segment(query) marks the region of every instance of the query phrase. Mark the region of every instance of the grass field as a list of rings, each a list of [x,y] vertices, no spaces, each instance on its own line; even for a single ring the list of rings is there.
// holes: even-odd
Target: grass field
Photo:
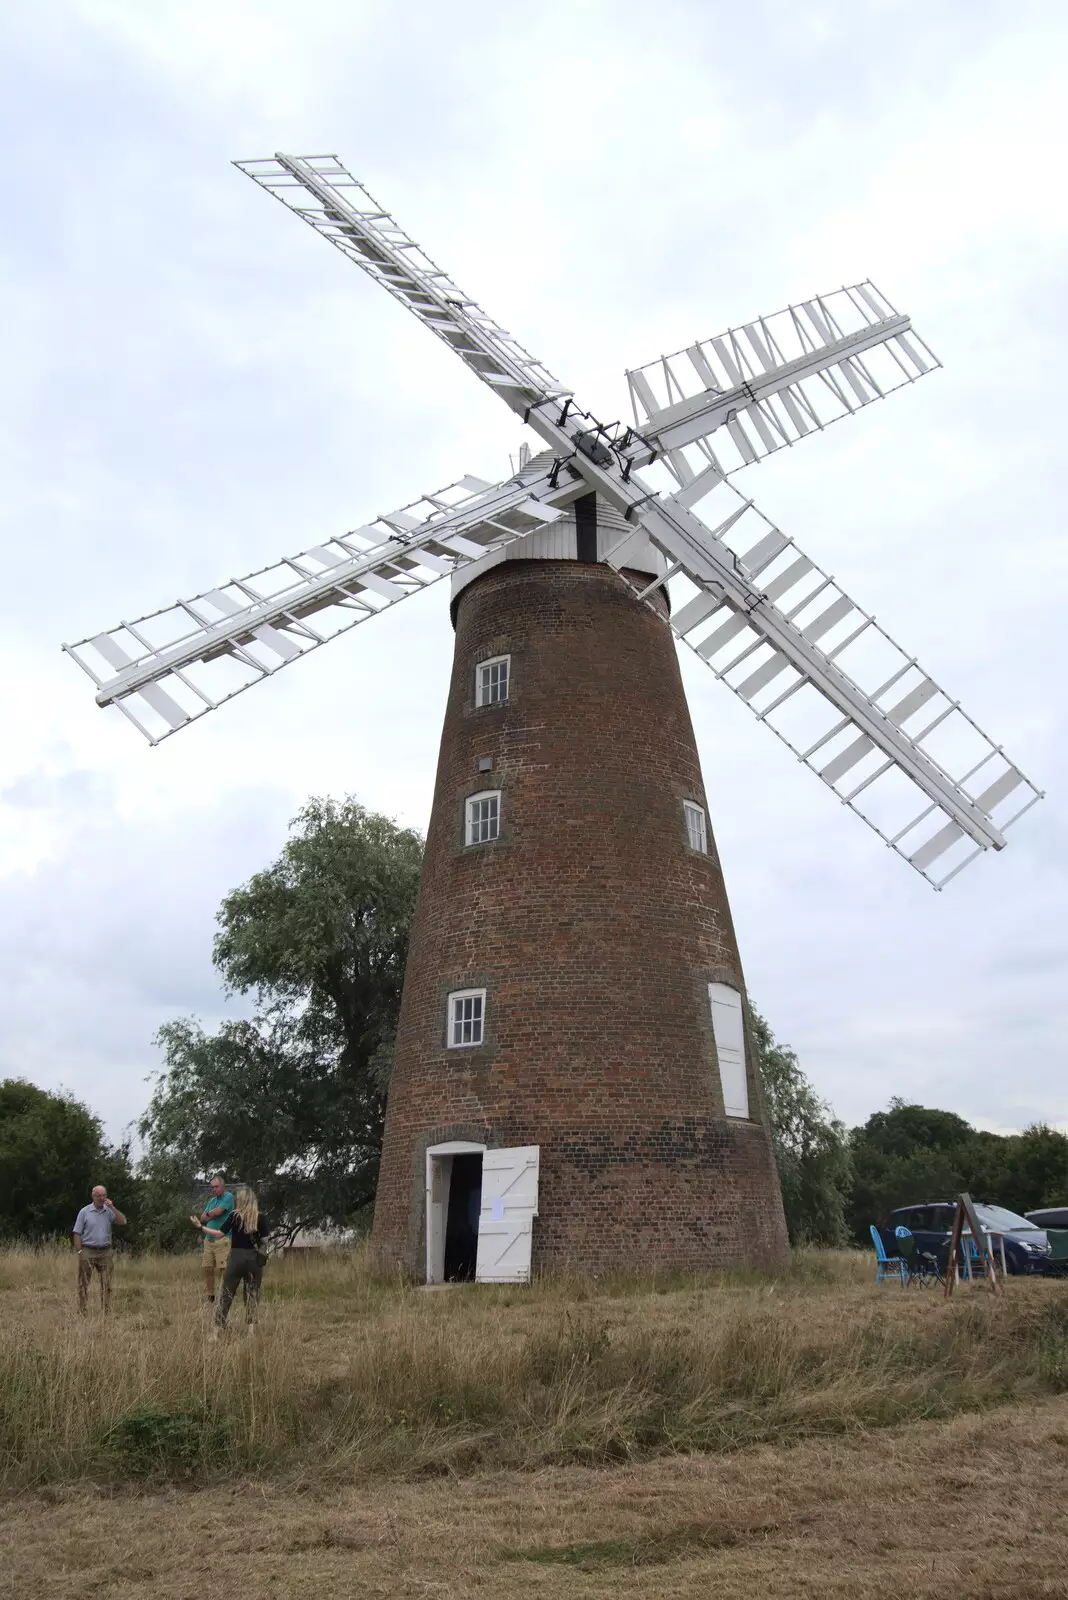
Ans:
[[[113,1316],[78,1319],[68,1254],[0,1254],[0,1595],[190,1597],[226,1590],[247,1599],[346,1595],[767,1596],[819,1595],[1001,1597],[1068,1596],[1063,1504],[1068,1458],[1068,1284],[1012,1280],[998,1301],[983,1286],[963,1287],[948,1304],[937,1291],[874,1286],[868,1257],[802,1252],[780,1276],[428,1291],[375,1281],[360,1255],[272,1262],[257,1337],[245,1338],[238,1304],[226,1339],[210,1342],[196,1258],[119,1262]]]

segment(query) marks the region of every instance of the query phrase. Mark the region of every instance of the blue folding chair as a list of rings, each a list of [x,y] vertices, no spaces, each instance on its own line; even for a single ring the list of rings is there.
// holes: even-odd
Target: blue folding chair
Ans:
[[[901,1256],[888,1256],[880,1234],[876,1226],[872,1223],[870,1230],[877,1257],[876,1284],[895,1276],[904,1287],[908,1281],[908,1264]]]
[[[894,1236],[897,1242],[896,1247],[898,1255],[905,1263],[905,1276],[908,1283],[918,1280],[918,1255],[916,1241],[910,1229],[902,1225],[897,1225],[894,1231]]]
[[[989,1278],[989,1256],[984,1244],[983,1248],[970,1232],[962,1233],[959,1269],[961,1279],[967,1281],[977,1278]]]

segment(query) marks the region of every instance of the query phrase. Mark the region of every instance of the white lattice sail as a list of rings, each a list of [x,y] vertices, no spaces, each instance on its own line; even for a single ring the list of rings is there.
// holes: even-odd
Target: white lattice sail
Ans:
[[[282,667],[508,542],[520,539],[561,514],[538,496],[552,496],[551,474],[543,471],[493,486],[472,475],[366,525],[139,619],[63,647],[96,683],[98,705],[115,704],[154,744]]]
[[[731,591],[694,561],[650,519],[649,534],[674,559],[670,628],[824,783],[937,889],[984,850],[1003,847],[1005,830],[1041,797],[1041,792],[931,676],[825,572],[751,503],[733,492],[735,509],[716,530],[699,523],[707,553],[730,563],[735,582]],[[626,564],[625,545],[609,558],[619,568]]]
[[[296,157],[278,154],[270,158],[234,162],[236,166],[284,204],[381,285],[455,352],[478,377],[496,390],[512,409],[522,412],[530,403],[567,392],[544,366],[464,292],[395,221],[333,155]]]
[[[622,572],[648,542],[667,565],[640,594],[671,584],[673,630],[833,792],[937,888],[982,850],[1002,848],[1006,831],[1042,794],[946,691],[788,537],[728,484],[716,502],[726,514],[712,526],[693,509],[735,472],[926,375],[939,364],[912,324],[867,280],[708,338],[628,374],[635,426],[605,426],[580,408],[551,372],[456,285],[333,156],[278,156],[234,163],[399,300],[532,428],[550,453],[495,487],[470,477],[372,523],[161,611],[64,647],[93,679],[100,705],[116,704],[154,743],[322,644],[450,574],[522,540],[592,489],[618,513],[623,534],[598,556]]]
[[[710,338],[627,373],[637,430],[666,463],[691,504],[732,473],[812,434],[939,367],[939,362],[910,324],[869,281],[814,298]]]

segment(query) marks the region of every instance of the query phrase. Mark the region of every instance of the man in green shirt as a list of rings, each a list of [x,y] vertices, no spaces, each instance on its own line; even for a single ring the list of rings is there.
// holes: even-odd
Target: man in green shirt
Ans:
[[[214,1303],[217,1279],[224,1273],[230,1250],[230,1239],[226,1234],[217,1237],[204,1233],[203,1262],[206,1291],[209,1303]],[[234,1211],[234,1199],[220,1174],[211,1179],[210,1190],[200,1214],[200,1220],[210,1228],[222,1230],[224,1224]]]

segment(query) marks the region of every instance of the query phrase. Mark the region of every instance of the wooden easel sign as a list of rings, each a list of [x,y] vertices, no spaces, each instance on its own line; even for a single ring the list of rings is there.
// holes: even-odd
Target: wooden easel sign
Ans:
[[[979,1269],[988,1281],[993,1292],[998,1293],[1000,1288],[991,1243],[980,1222],[969,1194],[963,1193],[958,1197],[951,1234],[946,1268],[944,1293],[947,1298],[952,1294],[954,1285],[958,1279],[962,1261],[969,1276]],[[975,1241],[978,1255],[966,1255],[965,1233]]]

